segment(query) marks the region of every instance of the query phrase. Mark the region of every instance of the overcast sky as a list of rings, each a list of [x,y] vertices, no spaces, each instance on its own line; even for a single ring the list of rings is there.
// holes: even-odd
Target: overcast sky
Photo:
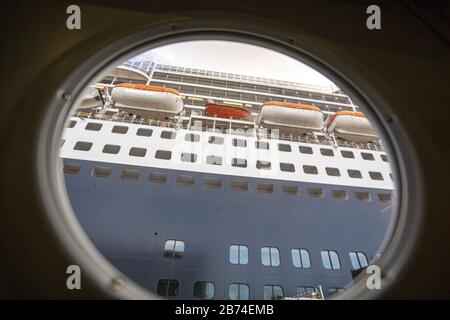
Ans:
[[[216,71],[234,73],[302,83],[316,85],[328,86],[333,83],[313,69],[300,62],[280,53],[260,47],[241,43],[224,41],[189,41],[169,45],[148,51],[132,59],[133,61],[151,60],[158,63]]]

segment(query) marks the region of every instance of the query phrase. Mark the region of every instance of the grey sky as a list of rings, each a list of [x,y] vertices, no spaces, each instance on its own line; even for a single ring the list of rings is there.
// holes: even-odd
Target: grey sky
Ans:
[[[178,66],[241,74],[296,82],[315,85],[328,86],[333,83],[313,69],[300,62],[285,55],[271,50],[256,46],[241,43],[224,41],[189,41],[169,45],[148,51],[132,59],[136,61],[145,60],[152,60],[158,63],[169,64]]]

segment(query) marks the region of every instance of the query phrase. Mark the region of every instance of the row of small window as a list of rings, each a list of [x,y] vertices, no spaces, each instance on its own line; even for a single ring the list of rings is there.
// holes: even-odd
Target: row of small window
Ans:
[[[90,151],[94,143],[85,141],[78,141],[74,146],[74,150],[83,151]],[[131,147],[129,151],[129,155],[135,157],[145,157],[148,149],[140,147]],[[172,152],[168,150],[156,150],[154,157],[161,160],[172,160]],[[118,154],[121,148],[121,145],[105,144],[102,150],[103,153],[110,154]],[[198,159],[198,155],[194,153],[185,153],[185,152],[180,155],[181,162],[196,163]],[[221,156],[213,155],[208,155],[206,158],[206,163],[210,165],[223,165],[223,159]],[[280,171],[293,173],[296,172],[296,166],[292,163],[279,162]],[[234,167],[243,168],[247,168],[248,164],[247,160],[242,158],[231,158],[231,165]],[[269,161],[261,160],[257,160],[255,165],[256,169],[263,170],[272,170],[272,163]],[[306,174],[315,175],[319,175],[317,166],[311,165],[302,165],[303,172]],[[325,171],[328,176],[340,177],[341,173],[339,169],[334,167],[325,167]],[[354,169],[347,169],[347,173],[350,178],[359,179],[363,178],[361,171]],[[368,171],[369,177],[373,180],[383,181],[384,178],[381,172],[375,171]]]
[[[193,297],[204,299],[213,299],[215,294],[215,283],[208,281],[198,281],[194,283],[193,292]],[[179,289],[179,282],[174,279],[160,279],[157,284],[157,294],[161,296],[170,297],[177,296]],[[248,284],[244,283],[231,283],[228,287],[228,298],[231,300],[246,300],[250,299],[250,290]],[[282,286],[278,285],[263,285],[263,296],[265,300],[278,300],[284,298],[284,291]],[[314,287],[308,286],[298,286],[296,289],[296,294],[301,295],[314,292],[315,291]],[[344,289],[342,288],[333,287],[335,288],[329,288],[328,293],[330,295],[344,291]]]
[[[153,134],[153,129],[142,128],[138,128],[135,135],[149,137]],[[162,131],[159,138],[166,139],[176,139],[177,133],[173,131]],[[200,142],[200,134],[187,133],[185,136],[185,141],[192,142]],[[88,122],[85,127],[86,130],[91,130],[98,131],[104,126],[100,123]],[[213,144],[222,145],[224,142],[224,138],[216,136],[208,136],[208,143]],[[111,132],[121,134],[126,134],[129,128],[126,126],[114,125]],[[262,141],[255,141],[255,149],[269,150],[270,146],[268,142]],[[247,147],[247,140],[243,139],[235,138],[232,141],[232,145],[236,147]],[[282,152],[292,152],[291,144],[278,143],[278,150]],[[320,154],[323,156],[327,156],[334,157],[334,151],[329,148],[320,148]],[[365,152],[361,152],[361,158],[364,160],[375,161],[374,153]],[[347,150],[340,150],[341,154],[343,158],[347,158],[354,159],[355,157],[354,152]],[[299,152],[303,154],[313,154],[313,148],[306,146],[299,146]],[[381,153],[380,157],[384,162],[388,162],[387,156]],[[70,128],[74,127],[77,121],[72,120],[69,125]]]
[[[248,264],[248,248],[246,245],[234,244],[229,247],[229,263],[234,264],[244,265]],[[280,266],[280,256],[279,249],[275,247],[262,247],[260,251],[261,257],[261,262],[263,266],[267,266],[276,267]],[[164,257],[169,258],[178,259],[182,258],[185,250],[185,243],[181,240],[171,240],[166,241],[164,249]],[[292,263],[294,267],[307,269],[311,267],[311,263],[309,250],[296,248],[291,250]],[[325,269],[338,270],[341,268],[339,257],[337,252],[333,250],[322,250],[321,253],[322,264]],[[349,253],[350,261],[354,270],[366,267],[369,264],[367,258],[364,252],[352,251]]]
[[[120,176],[121,180],[134,181],[139,180],[140,174],[139,170],[129,169],[122,169]],[[95,166],[91,171],[91,175],[96,177],[103,178],[111,176],[112,168],[108,167]],[[167,182],[168,177],[167,173],[153,172],[148,175],[149,183],[155,183],[162,184]],[[176,184],[184,186],[194,186],[196,177],[188,175],[177,175]],[[248,181],[230,180],[230,189],[238,191],[249,191],[249,185]],[[66,174],[79,174],[82,165],[74,163],[65,163],[62,170]],[[219,189],[222,187],[222,180],[214,178],[203,178],[203,185],[208,188]],[[270,183],[256,183],[256,191],[262,193],[274,193],[275,189],[274,185]],[[295,185],[282,185],[282,193],[291,196],[296,196],[300,194],[299,186]],[[325,194],[322,188],[318,187],[307,187],[307,194],[313,198],[324,198]],[[332,189],[330,193],[334,199],[345,200],[349,199],[347,191],[342,189]],[[369,192],[358,191],[354,193],[356,200],[368,202],[373,201]],[[377,193],[379,202],[388,203],[393,202],[391,193]]]

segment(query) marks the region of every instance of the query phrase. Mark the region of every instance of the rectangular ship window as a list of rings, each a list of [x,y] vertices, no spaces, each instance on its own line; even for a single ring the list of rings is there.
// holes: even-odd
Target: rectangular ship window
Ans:
[[[369,171],[369,175],[372,180],[384,180],[382,174],[379,172],[377,172]]]
[[[247,161],[246,159],[236,158],[232,158],[232,166],[235,167],[239,167],[243,168],[247,167]]]
[[[268,142],[260,141],[255,141],[255,146],[258,150],[259,149],[269,150],[269,144]]]
[[[66,163],[68,164],[64,164],[63,169],[64,174],[78,174],[81,168],[81,166],[80,164],[70,163]]]
[[[342,200],[346,200],[348,199],[347,192],[345,190],[341,190],[339,189],[337,190],[331,190],[331,195],[332,193],[333,198]]]
[[[207,157],[207,164],[218,165],[222,165],[222,157],[218,156],[210,155],[208,156]]]
[[[221,186],[221,181],[220,179],[210,178],[205,178],[203,182],[205,184],[203,185],[210,188],[219,189]]]
[[[288,144],[280,144],[282,143],[278,144],[278,150],[284,152],[291,152],[291,146]]]
[[[349,169],[347,169],[349,177],[353,178],[362,179],[362,175],[360,171],[359,170]]]
[[[341,150],[341,154],[343,158],[355,158],[353,152],[345,150]]]
[[[256,164],[256,168],[258,169],[269,170],[271,169],[271,162],[267,161],[257,160]]]
[[[200,138],[200,135],[198,134],[189,134],[189,133],[185,135],[185,141],[192,142],[199,142]]]
[[[131,156],[140,157],[144,157],[146,155],[147,149],[143,148],[136,147],[132,147],[131,149],[130,147],[129,155]]]
[[[332,176],[340,176],[340,172],[338,168],[327,167],[325,168],[327,175]]]
[[[100,123],[89,122],[85,127],[85,130],[98,131],[100,131],[102,127],[102,124]]]
[[[149,182],[152,183],[165,183],[167,180],[167,174],[164,173],[154,172],[149,175]]]
[[[360,201],[364,201],[367,202],[371,201],[371,198],[369,193],[367,192],[355,192],[356,199]]]
[[[101,177],[107,177],[111,174],[112,170],[110,167],[103,167],[98,166],[94,167],[91,173],[92,176]]]
[[[77,121],[72,120],[68,123],[67,127],[70,128],[76,127],[75,126],[77,123]]]
[[[115,145],[107,144],[105,145],[104,146],[102,151],[103,153],[114,154],[118,154],[118,151],[119,153],[121,147],[119,145]]]
[[[175,139],[176,137],[176,132],[172,131],[162,131],[160,137],[163,139]]]
[[[322,188],[314,187],[308,187],[308,192],[309,196],[313,197],[314,198],[323,198],[324,194]]]
[[[123,169],[120,177],[121,177],[122,180],[138,180],[139,176],[139,172],[138,170],[128,169]]]
[[[381,156],[380,154],[380,156],[382,160],[382,161],[387,162],[388,162],[388,157],[387,156],[382,154]]]
[[[303,154],[313,154],[313,151],[311,147],[301,146],[299,146],[299,152]]]
[[[283,188],[282,187],[284,193],[288,195],[298,195],[299,191],[299,190],[298,186],[286,185],[284,185]]]
[[[258,183],[257,186],[257,191],[261,192],[262,193],[273,193],[274,188],[273,184],[263,183]]]
[[[364,160],[367,160],[374,161],[375,159],[372,153],[361,152],[361,155]]]
[[[248,189],[248,182],[242,181],[232,180],[230,184],[231,189],[239,191],[247,191]]]
[[[208,139],[208,143],[213,144],[222,145],[224,143],[224,139],[223,137],[211,136]]]
[[[157,150],[155,154],[155,158],[157,159],[170,160],[171,158],[171,151],[163,150]]]
[[[334,153],[332,149],[322,148],[320,148],[320,153],[324,156],[334,156]]]
[[[318,171],[316,166],[307,165],[303,165],[303,169],[304,173],[309,174],[318,174]]]
[[[152,129],[140,128],[139,128],[136,133],[137,136],[141,136],[150,137],[152,135],[153,131]]]
[[[74,149],[76,150],[85,151],[89,151],[91,148],[93,144],[94,143],[83,141],[79,141],[75,144]]]
[[[288,163],[280,163],[280,170],[286,172],[295,172],[295,168],[294,164]]]
[[[197,154],[191,153],[182,153],[181,156],[181,161],[184,162],[188,162],[195,163],[197,160]]]
[[[187,186],[192,186],[194,183],[194,178],[193,176],[183,175],[178,175],[176,181],[177,184]]]
[[[112,133],[122,134],[126,134],[128,132],[128,128],[127,126],[123,126],[115,125],[112,129]]]
[[[379,192],[378,197],[380,201],[380,202],[391,203],[392,201],[392,195],[389,193],[380,193]]]
[[[247,141],[243,139],[240,139],[234,138],[232,141],[233,146],[238,147],[246,147],[247,145]]]

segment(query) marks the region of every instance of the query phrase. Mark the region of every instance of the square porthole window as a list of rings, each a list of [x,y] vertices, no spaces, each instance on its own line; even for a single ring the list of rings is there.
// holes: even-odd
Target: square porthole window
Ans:
[[[169,160],[171,159],[171,151],[163,150],[157,150],[155,153],[155,157],[156,159]]]
[[[153,131],[152,129],[140,128],[136,131],[136,135],[139,136],[150,137],[152,135]]]
[[[74,128],[77,123],[77,121],[72,120],[68,123],[67,127],[70,128]]]
[[[126,126],[122,126],[116,125],[114,126],[113,127],[111,132],[113,133],[120,134],[126,134],[128,131],[128,127]]]
[[[100,123],[90,122],[85,126],[85,130],[96,131],[100,131],[103,125]]]
[[[316,166],[308,165],[303,165],[303,170],[305,174],[316,174],[316,175],[318,174],[318,170]]]
[[[119,145],[115,145],[108,144],[104,145],[102,152],[104,153],[111,154],[118,154],[120,150],[121,147]]]
[[[326,156],[334,156],[334,153],[332,149],[324,148],[320,148],[320,151],[321,155]]]
[[[382,160],[382,161],[387,162],[388,162],[388,158],[387,155],[381,154],[380,156]]]
[[[147,150],[148,149],[137,147],[131,147],[129,153],[130,156],[139,157],[145,157]]]
[[[303,146],[299,146],[299,152],[303,154],[313,154],[313,149],[311,147]]]
[[[193,293],[194,297],[202,299],[212,299],[214,296],[214,283],[206,281],[197,281],[196,283],[195,281]]]
[[[172,297],[177,295],[178,293],[179,283],[177,280],[171,279],[160,279],[157,284],[157,290],[156,290],[158,295],[166,297]]]
[[[74,150],[85,151],[89,151],[92,147],[93,143],[84,141],[79,141],[75,144],[74,149]]]
[[[291,145],[287,144],[280,144],[282,143],[278,144],[278,150],[282,152],[291,152]]]

